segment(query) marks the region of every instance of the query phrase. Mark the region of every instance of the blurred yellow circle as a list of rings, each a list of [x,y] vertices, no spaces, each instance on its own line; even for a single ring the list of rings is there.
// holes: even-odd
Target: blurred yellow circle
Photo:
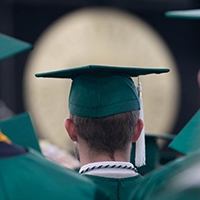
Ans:
[[[141,78],[143,92],[145,126],[146,132],[155,133],[169,133],[174,126],[179,108],[179,99],[180,83],[176,65],[168,48],[162,39],[152,27],[139,18],[126,12],[114,9],[104,8],[89,8],[79,10],[65,15],[56,21],[42,33],[35,45],[34,49],[30,55],[27,64],[24,79],[24,86],[25,92],[24,98],[27,110],[31,113],[38,132],[41,138],[48,138],[48,140],[62,148],[70,150],[72,146],[64,127],[64,119],[69,116],[68,105],[68,96],[70,88],[71,80],[45,79],[38,79],[34,77],[35,73],[50,71],[91,64],[119,66],[135,66],[161,68],[170,68],[171,72],[167,74],[157,75],[149,75]],[[137,87],[137,78],[135,82]]]

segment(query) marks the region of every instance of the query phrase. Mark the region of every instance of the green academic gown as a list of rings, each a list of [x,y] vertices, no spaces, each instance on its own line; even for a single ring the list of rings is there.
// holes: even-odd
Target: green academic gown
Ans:
[[[29,148],[27,153],[15,156],[11,156],[3,158],[0,158],[0,200],[62,200],[68,200],[107,199],[103,193],[99,191],[92,181],[88,180],[87,178],[78,176],[76,173],[62,167],[44,158],[41,154],[34,150]]]
[[[159,196],[163,196],[164,192],[166,189],[170,184],[172,180],[176,180],[176,178],[182,174],[187,170],[197,164],[200,163],[200,151],[196,151],[196,152],[190,154],[186,156],[173,161],[166,165],[160,168],[145,176],[143,180],[138,184],[137,189],[130,194],[129,200],[150,200],[155,199]],[[166,198],[171,199],[175,198],[172,194],[169,198],[169,196]],[[186,197],[190,200],[192,198]],[[192,193],[190,192],[190,193],[192,197]],[[181,199],[177,197],[178,200]]]
[[[112,178],[97,176],[85,174],[83,175],[86,176],[93,180],[105,193],[109,196],[111,200],[127,200],[129,196],[130,192],[133,192],[138,184],[144,178],[139,174],[136,176],[124,178]]]
[[[160,194],[153,195],[150,199],[149,197],[148,200],[199,200],[200,198],[200,187],[193,187],[186,189],[180,192],[175,193],[171,193],[171,192],[169,189],[168,192],[162,192],[161,190]]]

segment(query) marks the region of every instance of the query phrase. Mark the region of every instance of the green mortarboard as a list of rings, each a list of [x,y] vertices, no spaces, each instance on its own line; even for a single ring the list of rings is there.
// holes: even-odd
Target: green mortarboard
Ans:
[[[178,18],[193,19],[200,19],[200,9],[195,9],[191,10],[187,10],[173,11],[169,11],[165,13],[166,18],[167,17],[174,18]]]
[[[24,113],[15,116],[9,119],[4,120],[0,121],[0,128],[3,134],[7,136],[13,143],[26,147],[27,146],[32,148],[40,152],[41,152],[39,145],[38,140],[34,131],[34,130],[30,117],[28,113]]]
[[[25,51],[32,49],[32,45],[23,41],[16,39],[6,35],[0,33],[0,60],[2,60],[9,57]]]
[[[200,142],[199,144],[200,138],[200,108],[195,115],[192,118],[186,125],[179,133],[175,138],[170,144],[169,147],[175,150],[184,154],[188,154],[189,153],[200,149]]]
[[[144,68],[122,67],[107,66],[91,65],[75,68],[74,68],[51,72],[36,74],[36,77],[61,78],[70,78],[73,80],[69,97],[69,107],[70,113],[78,116],[94,118],[103,117],[119,113],[136,110],[139,110],[140,108],[137,91],[133,81],[132,81],[131,77],[135,77],[141,75],[145,75],[155,73],[164,73],[169,72],[169,69],[151,68]]]
[[[146,165],[138,168],[138,172],[143,174],[151,171],[157,167],[161,163],[162,155],[159,148],[157,143],[157,139],[172,140],[175,136],[171,134],[154,134],[146,133],[145,136],[146,155]],[[135,143],[132,143],[131,157],[130,161],[135,165]]]

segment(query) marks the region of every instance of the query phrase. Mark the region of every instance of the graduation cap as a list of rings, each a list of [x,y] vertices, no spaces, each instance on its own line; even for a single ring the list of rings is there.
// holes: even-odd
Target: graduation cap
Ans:
[[[145,75],[155,73],[164,73],[169,72],[169,69],[162,69],[158,68],[154,69],[150,68],[141,68],[121,67],[105,66],[93,65],[83,66],[84,67],[73,68],[51,72],[36,74],[36,77],[61,78],[70,78],[73,80],[69,97],[69,107],[70,113],[78,116],[94,118],[103,117],[119,113],[136,110],[139,110],[140,108],[137,91],[133,81],[132,81],[131,77],[135,77],[139,75]]]
[[[149,172],[156,168],[157,166],[161,164],[161,160],[164,159],[163,156],[166,157],[166,156],[162,154],[157,143],[157,139],[168,140],[173,140],[175,136],[176,135],[168,134],[156,134],[146,133],[145,136],[146,155],[146,165],[144,166],[138,167],[138,172],[142,174],[148,173]],[[134,164],[135,166],[135,143],[132,143],[132,147],[131,154],[130,162]],[[170,158],[167,158],[167,159],[171,160],[172,158],[171,153],[170,155],[166,155]],[[169,154],[169,152],[165,153],[168,154]],[[175,158],[174,156],[173,158]]]
[[[14,38],[0,33],[0,60],[1,60],[5,59],[9,57],[25,51],[29,50],[33,48],[31,44],[25,42]]]
[[[73,80],[69,97],[69,107],[70,113],[78,116],[83,117],[96,118],[105,117],[116,114],[136,110],[140,110],[140,104],[137,90],[131,77],[136,77],[140,75],[157,74],[169,72],[169,69],[151,68],[120,67],[111,66],[89,65],[81,67],[62,70],[51,72],[36,74],[36,77],[59,78],[69,78]]]
[[[12,143],[26,147],[27,146],[32,148],[40,152],[41,152],[36,134],[35,133],[30,117],[28,113],[24,113],[15,116],[9,119],[4,120],[0,121],[0,129],[4,135],[6,135],[12,142]]]
[[[199,144],[200,138],[200,109],[199,109],[189,122],[186,125],[179,133],[175,138],[170,144],[169,147],[175,150],[184,154],[187,154],[195,151],[200,149],[200,142]]]
[[[185,10],[173,11],[169,11],[165,13],[165,16],[171,18],[178,18],[193,19],[200,19],[200,9],[192,9],[190,10]]]

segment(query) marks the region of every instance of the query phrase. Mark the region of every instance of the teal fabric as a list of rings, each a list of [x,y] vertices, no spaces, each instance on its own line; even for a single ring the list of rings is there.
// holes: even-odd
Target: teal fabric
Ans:
[[[163,193],[162,192],[158,195],[152,197],[148,200],[199,200],[200,198],[200,186],[198,187],[192,187],[188,189],[181,191],[182,192],[173,193],[170,191]]]
[[[23,146],[27,146],[32,148],[38,151],[39,152],[41,152],[37,136],[34,130],[29,113],[24,113],[15,116],[9,119],[3,120],[0,121],[0,128],[3,134],[7,136],[12,142],[13,143]]]
[[[199,145],[200,137],[200,109],[199,109],[189,122],[186,125],[179,133],[175,138],[170,144],[169,147],[175,150],[184,154],[187,154],[195,151],[200,150],[200,143]]]
[[[106,199],[106,198],[103,192],[97,189],[97,187],[89,180],[84,177],[81,177],[74,172],[65,168],[61,167],[54,163],[44,158],[41,154],[36,151],[32,149],[28,149],[29,151],[28,153],[23,155],[0,159],[0,199],[3,200],[66,200],[66,199],[70,200],[81,199],[79,200],[96,199]]]
[[[84,174],[84,175],[81,176],[85,176],[89,178],[95,182],[107,195],[111,197],[110,199],[115,200],[127,200],[131,192],[133,192],[138,184],[142,181],[143,177],[141,175],[133,176],[135,177],[121,178],[110,178],[97,176],[89,175]]]
[[[69,97],[69,107],[70,113],[79,116],[84,117],[95,118],[104,117],[116,114],[140,109],[139,101],[137,91],[133,81],[132,82],[131,76],[145,75],[153,73],[165,73],[169,71],[168,69],[160,69],[124,67],[103,66],[93,65],[90,65],[81,67],[68,69],[59,71],[36,74],[36,77],[63,78],[69,78],[73,79],[73,80]]]
[[[183,10],[173,11],[169,11],[165,13],[165,16],[171,18],[177,18],[192,19],[200,19],[200,9],[192,9],[190,10]]]
[[[194,166],[195,164],[200,163],[200,151],[191,154],[171,162],[160,168],[145,176],[143,180],[137,187],[135,191],[130,194],[130,196],[129,200],[147,200],[154,199],[154,197],[159,195],[160,193],[162,196],[164,189],[168,186],[169,186],[171,180],[174,179],[181,174],[185,172],[184,171],[189,169],[189,168]]]
[[[33,48],[31,44],[25,42],[14,38],[0,33],[0,60],[1,60],[5,59],[9,57],[25,51],[29,50]]]
[[[136,89],[134,84],[131,78],[125,75],[121,76],[113,74],[98,72],[100,73],[89,75],[85,75],[79,76],[73,79],[73,82],[71,88],[69,99],[69,107],[70,113],[78,116],[85,117],[96,118],[100,117],[104,117],[115,114],[135,110],[139,110],[140,106]]]

